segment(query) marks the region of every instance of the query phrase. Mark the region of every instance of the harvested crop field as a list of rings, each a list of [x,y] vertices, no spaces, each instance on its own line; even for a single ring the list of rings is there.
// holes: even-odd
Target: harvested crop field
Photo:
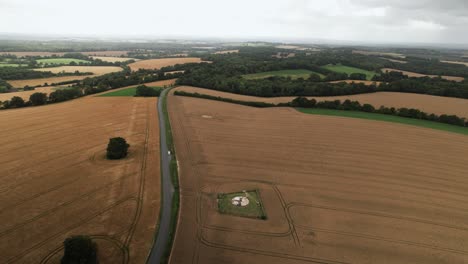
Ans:
[[[50,72],[57,74],[58,73],[64,72],[69,73],[73,73],[77,71],[84,73],[87,72],[91,72],[96,76],[102,75],[110,73],[122,71],[123,70],[121,67],[111,66],[59,66],[61,67],[56,67],[42,68],[34,69],[35,71]]]
[[[0,186],[0,218],[2,222],[0,234],[0,263],[59,263],[63,250],[62,244],[65,238],[71,235],[90,235],[97,243],[101,263],[144,263],[152,243],[160,205],[159,132],[155,98],[84,97],[70,102],[46,106],[0,111],[0,122],[9,125],[1,127]],[[105,151],[109,138],[118,136],[126,138],[130,145],[129,156],[122,160],[112,161],[105,159]]]
[[[200,58],[190,57],[182,57],[180,58],[171,58],[157,59],[143,60],[127,65],[134,71],[136,71],[140,69],[159,69],[163,67],[172,66],[177,64],[194,63],[200,63],[202,62]]]
[[[410,77],[417,77],[415,78],[427,77],[434,78],[439,76],[435,75],[431,75],[423,74],[412,72],[395,69],[389,68],[384,68],[383,67],[382,72],[392,72],[392,71],[396,72],[400,72]],[[463,77],[449,76],[441,76],[441,78],[452,81],[461,82],[465,79]]]
[[[132,58],[118,57],[110,57],[100,56],[102,57],[96,56],[91,56],[91,58],[96,59],[102,60],[102,61],[114,63],[117,62],[125,62],[131,60],[133,60],[138,61],[139,59]]]
[[[68,76],[56,77],[44,78],[24,80],[16,80],[8,81],[13,87],[18,88],[22,88],[27,85],[30,86],[35,86],[47,84],[51,84],[76,80],[77,81],[106,74],[109,73],[122,71],[122,68],[113,66],[60,66],[62,67],[40,68],[34,70],[39,71],[51,71],[54,73],[59,73],[63,71],[68,72],[74,72],[77,70],[81,72],[93,72],[93,75]]]
[[[181,213],[171,259],[172,263],[326,263],[408,263],[441,264],[466,263],[468,259],[467,195],[468,183],[466,179],[468,137],[434,130],[375,121],[303,114],[289,108],[261,109],[193,98],[170,96],[168,104],[178,161],[180,167]],[[221,214],[217,211],[217,194],[239,192],[258,189],[268,218],[264,220]]]
[[[468,67],[468,62],[452,61],[440,61],[444,63],[455,64],[464,65]]]
[[[80,76],[67,76],[57,77],[41,78],[37,79],[19,80],[14,80],[6,81],[15,88],[23,88],[26,86],[41,86],[47,83],[48,85],[55,84],[63,82],[76,81],[82,80],[86,78],[92,77],[94,75],[84,75]]]
[[[409,93],[387,92],[378,92],[374,93],[342,96],[318,97],[307,97],[322,101],[326,101],[339,100],[343,101],[347,99],[358,101],[362,104],[367,103],[372,105],[376,108],[382,106],[400,108],[404,107],[409,108],[415,108],[428,113],[441,114],[452,114],[468,118],[468,100],[466,99],[444,97]],[[186,86],[182,86],[175,89],[178,90],[193,93],[199,92],[198,93],[245,101],[276,103],[284,103],[292,101],[295,97],[275,97],[267,98],[241,95],[194,87]]]
[[[16,96],[18,96],[22,98],[26,101],[28,101],[31,94],[39,92],[48,94],[60,87],[51,86],[47,86],[49,87],[39,87],[34,90],[26,91],[15,92],[7,93],[0,93],[0,101],[4,101],[9,100],[13,97]]]

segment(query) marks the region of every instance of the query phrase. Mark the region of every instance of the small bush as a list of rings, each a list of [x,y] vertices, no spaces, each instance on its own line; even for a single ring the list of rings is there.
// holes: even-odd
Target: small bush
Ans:
[[[128,152],[129,145],[124,138],[120,137],[115,137],[117,138],[111,138],[109,141],[107,149],[107,158],[110,159],[121,159],[127,156]]]
[[[84,236],[73,236],[68,238],[64,242],[64,255],[61,260],[61,264],[98,264],[97,253],[97,247],[90,237]]]

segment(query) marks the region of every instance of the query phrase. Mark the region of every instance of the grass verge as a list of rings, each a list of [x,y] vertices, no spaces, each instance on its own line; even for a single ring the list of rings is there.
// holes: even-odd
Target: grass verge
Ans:
[[[424,120],[388,115],[374,113],[370,113],[354,111],[348,111],[327,109],[305,108],[297,108],[297,110],[303,113],[320,115],[337,116],[362,119],[383,121],[388,122],[398,123],[416,126],[434,129],[456,133],[461,134],[468,135],[468,128],[447,124]]]
[[[218,209],[220,213],[244,217],[253,218],[266,219],[267,217],[258,190],[249,190],[251,191],[246,191],[231,193],[222,193],[218,194]],[[247,197],[250,203],[244,207],[235,205],[232,203],[232,199],[236,197]]]

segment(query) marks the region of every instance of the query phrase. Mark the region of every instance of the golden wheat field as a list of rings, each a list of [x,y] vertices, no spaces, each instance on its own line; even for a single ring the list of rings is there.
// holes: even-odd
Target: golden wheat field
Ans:
[[[110,66],[61,66],[57,67],[41,68],[34,69],[35,71],[50,72],[57,74],[58,73],[64,72],[69,73],[73,73],[77,71],[80,72],[89,72],[93,73],[94,76],[98,76],[110,73],[122,71],[122,67]]]
[[[100,263],[112,264],[119,263],[144,263],[152,245],[160,205],[159,132],[156,105],[157,98],[106,97],[85,97],[65,103],[0,111],[0,123],[9,125],[1,126],[0,175],[0,217],[2,224],[0,228],[0,263],[60,263],[64,239],[72,235],[90,235],[97,244]],[[112,161],[105,158],[106,147],[110,137],[124,136],[130,145],[128,158]]]
[[[202,99],[170,96],[168,103],[179,168],[181,199],[180,217],[170,263],[314,263],[445,264],[460,264],[468,262],[468,214],[467,205],[468,137],[435,130],[377,121],[304,114],[290,108],[262,109]],[[267,215],[266,220],[221,214],[218,210],[217,200],[218,194],[236,192],[257,189]]]
[[[441,114],[452,114],[468,118],[468,100],[466,99],[445,97],[408,93],[388,92],[378,92],[374,93],[342,96],[318,97],[308,97],[309,99],[313,98],[319,101],[326,101],[339,100],[343,101],[347,99],[351,100],[358,101],[362,104],[367,103],[372,105],[377,108],[381,106],[400,108],[402,107],[418,109],[428,113]],[[186,86],[182,86],[175,89],[192,93],[198,93],[245,101],[249,101],[275,103],[286,103],[292,101],[295,97],[273,97],[269,98],[241,95],[217,91],[208,89]]]

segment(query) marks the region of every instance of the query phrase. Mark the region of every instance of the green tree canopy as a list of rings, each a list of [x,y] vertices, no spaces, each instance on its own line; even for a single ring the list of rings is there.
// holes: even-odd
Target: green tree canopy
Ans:
[[[124,138],[120,137],[115,137],[117,138],[111,138],[109,141],[107,149],[107,158],[110,159],[121,159],[127,156],[128,152],[129,145]]]

